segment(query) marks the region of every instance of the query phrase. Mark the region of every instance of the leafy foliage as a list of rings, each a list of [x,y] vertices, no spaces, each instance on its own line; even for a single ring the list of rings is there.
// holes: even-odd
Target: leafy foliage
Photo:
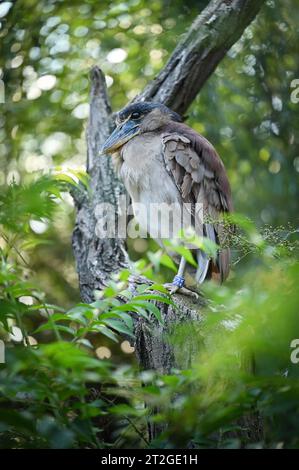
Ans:
[[[96,293],[96,300],[90,304],[80,303],[68,310],[46,302],[43,293],[26,279],[27,267],[18,259],[32,249],[25,241],[32,236],[28,230],[28,219],[53,216],[53,196],[60,196],[59,180],[43,177],[32,184],[33,192],[36,187],[43,189],[34,194],[34,204],[28,188],[14,183],[2,200],[21,200],[18,230],[9,217],[1,219],[5,239],[22,240],[21,252],[12,243],[2,250],[0,317],[2,337],[6,345],[6,363],[1,366],[0,383],[1,447],[49,447],[54,448],[124,446],[146,446],[146,419],[170,423],[152,446],[182,447],[192,440],[198,447],[283,446],[298,447],[298,430],[295,418],[298,412],[298,366],[290,362],[292,340],[299,336],[297,316],[299,263],[295,261],[297,243],[288,245],[289,251],[281,251],[279,238],[272,237],[278,244],[269,245],[269,236],[263,237],[247,219],[234,215],[234,222],[239,221],[239,240],[246,240],[246,249],[260,257],[260,269],[249,270],[243,279],[232,279],[230,284],[216,289],[213,283],[204,286],[208,301],[203,324],[193,324],[193,333],[198,339],[198,354],[190,370],[174,370],[172,375],[161,376],[151,371],[138,372],[135,367],[97,358],[95,338],[101,336],[117,343],[121,337],[134,338],[134,316],[142,315],[148,322],[161,320],[160,311],[152,301],[173,303],[162,285],[140,285],[137,294],[128,289],[129,272],[125,270],[113,279],[103,292]],[[254,440],[246,435],[244,420],[258,411],[265,422],[265,434]],[[172,338],[178,361],[186,352],[186,331],[183,326],[176,330]],[[150,416],[144,402],[161,411]],[[147,265],[135,263],[136,272]],[[172,267],[165,253],[166,265]],[[183,254],[190,256],[189,250],[185,248]]]

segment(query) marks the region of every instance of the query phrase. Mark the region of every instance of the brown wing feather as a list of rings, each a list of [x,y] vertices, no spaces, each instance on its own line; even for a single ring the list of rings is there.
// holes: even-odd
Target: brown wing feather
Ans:
[[[182,196],[183,202],[194,204],[198,202],[203,204],[204,216],[209,218],[214,222],[205,224],[205,235],[212,239],[216,237],[221,246],[224,242],[227,234],[222,224],[217,222],[221,213],[233,211],[230,186],[223,163],[216,151],[209,141],[184,124],[174,122],[164,127],[162,135],[163,151],[166,167],[173,178]],[[228,248],[224,248],[220,250],[216,264],[212,262],[212,271],[219,273],[222,281],[227,277],[229,272],[230,252]]]

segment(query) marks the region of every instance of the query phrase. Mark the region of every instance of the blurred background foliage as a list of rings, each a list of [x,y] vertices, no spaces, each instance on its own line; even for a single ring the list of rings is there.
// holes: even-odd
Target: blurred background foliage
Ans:
[[[61,447],[146,446],[144,398],[154,405],[163,404],[163,412],[154,419],[170,422],[169,428],[155,444],[170,447],[184,445],[192,439],[199,446],[298,447],[298,366],[290,363],[291,341],[299,337],[297,308],[298,304],[297,224],[299,155],[298,104],[291,102],[291,82],[299,77],[297,54],[299,14],[295,0],[268,1],[255,21],[228,53],[188,111],[187,122],[214,143],[225,164],[230,178],[236,211],[245,214],[254,221],[236,220],[243,230],[235,239],[235,263],[230,282],[220,288],[210,284],[205,287],[209,302],[205,327],[199,335],[199,357],[194,370],[163,377],[137,373],[130,344],[117,336],[120,332],[132,337],[132,318],[117,304],[116,293],[126,288],[127,272],[123,273],[92,306],[80,304],[76,271],[70,243],[75,211],[68,186],[84,179],[86,153],[85,124],[88,116],[89,70],[94,65],[100,65],[105,74],[114,111],[119,109],[143,89],[165,63],[180,37],[207,1],[152,0],[98,1],[18,0],[0,3],[1,78],[4,85],[5,97],[0,118],[0,184],[1,266],[0,335],[7,343],[7,364],[0,367],[0,447]],[[153,253],[157,248],[151,240],[139,239],[130,241],[130,250],[137,269],[162,283],[169,260]],[[265,436],[256,443],[238,436],[236,420],[250,412],[254,406],[262,411],[265,421]],[[140,299],[130,299],[128,309],[149,318],[160,315],[148,302],[150,293],[140,291]],[[237,368],[244,349],[255,355],[254,373]],[[172,339],[181,347],[185,337],[183,332]],[[202,349],[204,336],[210,339]],[[141,388],[141,379],[150,385]]]

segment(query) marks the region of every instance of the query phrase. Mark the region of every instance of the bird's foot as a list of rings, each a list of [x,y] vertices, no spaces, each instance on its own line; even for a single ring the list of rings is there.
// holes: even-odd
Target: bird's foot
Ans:
[[[184,286],[184,278],[177,276],[176,275],[172,283],[168,283],[164,284],[164,287],[168,290],[169,290],[170,295],[177,293],[188,296],[196,300],[200,300],[200,295],[197,293],[185,287]]]

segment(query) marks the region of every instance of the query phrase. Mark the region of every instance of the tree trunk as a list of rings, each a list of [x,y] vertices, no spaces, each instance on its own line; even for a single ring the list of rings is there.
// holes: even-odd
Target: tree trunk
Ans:
[[[97,236],[97,227],[105,224],[105,217],[98,218],[97,208],[100,203],[112,204],[116,214],[119,197],[125,193],[123,185],[117,178],[112,169],[111,158],[99,155],[99,148],[113,129],[112,111],[109,102],[104,76],[100,69],[96,67],[91,71],[91,84],[90,115],[87,133],[87,170],[90,177],[90,185],[91,191],[77,190],[74,194],[77,210],[76,224],[73,235],[73,248],[77,263],[82,301],[92,302],[94,290],[103,288],[112,274],[127,266],[127,255],[125,249],[125,240],[118,238],[109,238],[103,239]],[[195,20],[172,54],[168,62],[158,75],[134,101],[143,100],[151,100],[165,104],[181,114],[185,113],[188,107],[230,47],[239,39],[245,29],[255,17],[264,0],[213,0]],[[173,297],[179,308],[178,311],[165,304],[157,304],[164,320],[164,326],[156,323],[150,327],[143,319],[136,320],[136,354],[142,368],[155,370],[165,374],[169,373],[173,367],[185,368],[190,366],[196,345],[191,338],[190,343],[179,351],[175,351],[167,339],[176,324],[199,322],[201,317],[200,308],[204,302],[196,303],[187,297],[178,294]],[[153,427],[149,432],[150,438],[154,438],[159,429]],[[131,289],[135,289],[137,280],[131,279]]]

